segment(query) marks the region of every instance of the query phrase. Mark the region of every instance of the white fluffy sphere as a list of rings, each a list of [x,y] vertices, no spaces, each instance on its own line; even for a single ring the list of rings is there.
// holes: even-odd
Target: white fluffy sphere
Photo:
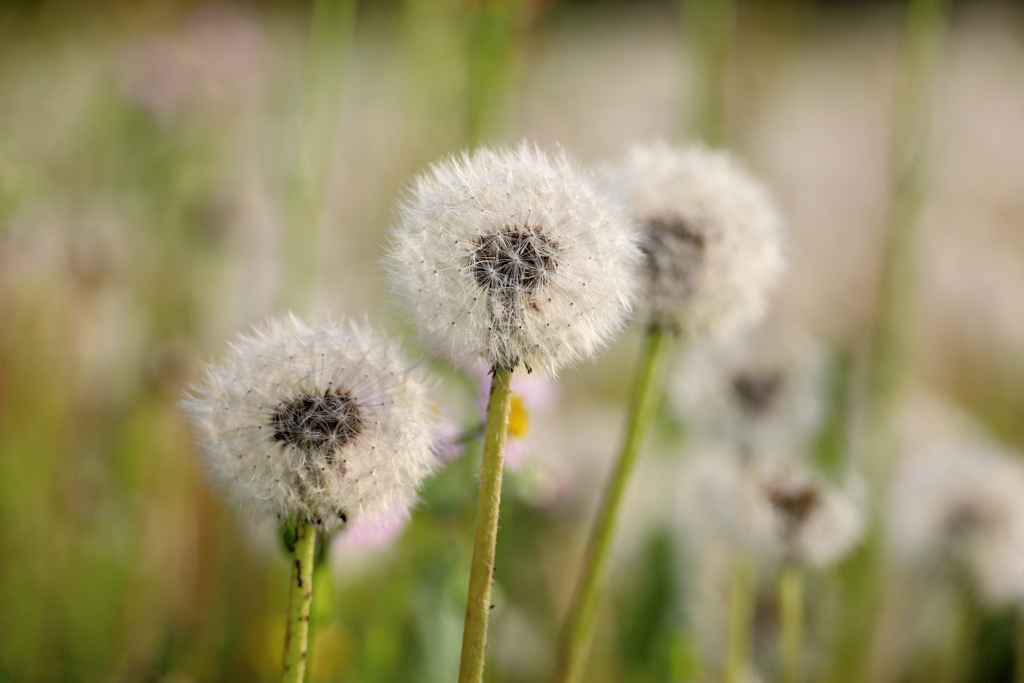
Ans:
[[[563,153],[549,156],[525,142],[514,149],[481,149],[442,160],[414,179],[409,195],[399,205],[386,261],[391,284],[427,343],[437,352],[466,368],[481,357],[489,364],[512,368],[521,363],[551,373],[564,365],[592,355],[623,327],[635,297],[635,272],[641,258],[636,235],[623,209],[596,190],[590,177]]]
[[[764,188],[728,154],[699,147],[674,148],[665,143],[632,147],[621,164],[605,170],[604,177],[611,191],[617,193],[631,209],[643,235],[642,245],[646,258],[646,302],[652,322],[668,329],[693,333],[725,334],[762,317],[768,293],[780,277],[784,263],[782,252],[782,220]]]
[[[372,519],[395,509],[405,509],[413,503],[418,485],[437,463],[431,451],[431,430],[438,413],[422,377],[402,358],[397,345],[365,323],[346,321],[310,326],[293,316],[271,320],[235,340],[222,362],[207,367],[203,380],[184,403],[199,432],[203,455],[213,478],[236,505],[261,517],[309,520],[327,529],[362,515]]]

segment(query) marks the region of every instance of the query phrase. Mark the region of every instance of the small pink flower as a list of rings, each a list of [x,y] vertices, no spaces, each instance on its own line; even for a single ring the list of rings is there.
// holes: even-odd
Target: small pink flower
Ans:
[[[332,554],[337,553],[347,557],[354,553],[358,553],[386,547],[394,543],[400,536],[409,520],[410,516],[408,509],[396,509],[381,515],[376,521],[371,521],[365,517],[358,517],[346,525],[332,540],[331,549]]]
[[[435,428],[432,449],[435,455],[442,464],[447,464],[459,458],[464,454],[466,449],[463,431],[456,421],[445,415]]]

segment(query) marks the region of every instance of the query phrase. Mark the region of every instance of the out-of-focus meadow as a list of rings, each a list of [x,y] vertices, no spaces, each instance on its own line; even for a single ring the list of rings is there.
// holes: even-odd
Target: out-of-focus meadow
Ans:
[[[234,334],[275,311],[362,316],[417,345],[382,286],[381,256],[392,204],[413,172],[474,140],[562,145],[586,162],[615,161],[632,143],[708,137],[708,116],[720,122],[720,137],[769,186],[787,220],[787,273],[771,304],[772,325],[803,328],[833,355],[850,359],[850,423],[865,423],[886,233],[897,183],[890,171],[904,9],[899,3],[739,2],[722,72],[721,112],[706,103],[714,69],[694,30],[705,2],[532,2],[496,22],[498,37],[474,38],[474,3],[446,0],[348,1],[317,3],[114,3],[6,2],[0,8],[0,681],[257,681],[277,678],[289,562],[274,540],[238,518],[207,483],[178,401]],[[886,403],[905,459],[934,442],[984,431],[1007,448],[1024,449],[1024,6],[1010,2],[956,2],[949,9],[932,91],[923,100],[932,120],[920,170],[924,192],[910,257],[899,261],[909,305],[899,310],[906,341],[896,363],[907,370],[896,399]],[[594,362],[564,371],[529,418],[532,455],[506,478],[487,680],[549,681],[559,625],[572,588],[588,526],[617,441],[638,337],[635,327]],[[457,669],[475,498],[477,444],[430,479],[412,519],[397,539],[339,538],[317,577],[310,681],[453,681]],[[702,561],[680,531],[688,430],[666,405],[641,463],[586,681],[718,681],[724,630],[717,584],[697,581]],[[808,577],[804,680],[1009,681],[1024,583],[1009,607],[981,607],[967,632],[948,626],[954,600],[922,599],[905,577],[869,551],[855,551],[846,562]],[[770,574],[757,581],[751,680],[774,680],[775,594]],[[473,383],[436,364],[452,417],[469,430],[477,419]],[[882,566],[871,609],[848,615],[849,587],[871,562]],[[872,439],[852,427],[842,449],[857,463]],[[868,490],[868,507],[889,510],[888,491]],[[864,543],[887,548],[885,521]],[[970,653],[943,665],[950,650]]]

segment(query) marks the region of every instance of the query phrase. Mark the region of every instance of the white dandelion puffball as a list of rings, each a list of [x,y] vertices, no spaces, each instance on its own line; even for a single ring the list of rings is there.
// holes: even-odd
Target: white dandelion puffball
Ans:
[[[630,207],[642,233],[647,285],[646,298],[651,322],[665,329],[695,333],[726,334],[760,318],[765,309],[767,295],[780,277],[784,263],[782,248],[783,221],[762,185],[752,178],[730,155],[701,147],[675,148],[663,143],[633,147],[618,166],[605,169],[604,177],[610,188]]]
[[[1019,454],[1004,451],[982,440],[964,441],[925,448],[901,461],[893,488],[889,519],[889,545],[895,559],[906,568],[929,570],[944,568],[970,577],[980,596],[993,606],[1024,605],[1024,468]]]
[[[374,520],[395,509],[407,509],[414,501],[419,482],[435,467],[436,459],[431,450],[431,435],[437,413],[422,377],[401,357],[397,345],[365,323],[329,321],[314,327],[292,316],[271,320],[235,340],[221,363],[207,367],[203,380],[184,403],[199,431],[201,448],[211,475],[236,505],[259,516],[312,521],[327,529],[363,516]]]
[[[386,263],[392,287],[409,312],[423,339],[437,352],[466,368],[481,357],[491,366],[513,368],[522,363],[549,373],[595,352],[623,327],[635,297],[636,269],[642,258],[635,233],[623,209],[596,190],[591,178],[563,153],[549,156],[525,141],[515,149],[480,149],[442,160],[414,179],[408,196],[399,204]]]
[[[672,407],[699,441],[730,441],[741,457],[750,458],[762,453],[805,452],[816,435],[823,419],[826,384],[826,356],[815,340],[797,329],[759,328],[726,340],[707,339],[699,341],[686,351],[670,378],[668,392]]]
[[[794,562],[804,565],[823,567],[834,563],[851,550],[861,538],[865,522],[866,497],[864,483],[856,476],[849,475],[838,485],[826,481],[807,467],[794,462],[763,467],[742,466],[726,453],[709,450],[691,461],[684,471],[682,496],[684,521],[698,542],[704,539],[727,540],[765,560]]]

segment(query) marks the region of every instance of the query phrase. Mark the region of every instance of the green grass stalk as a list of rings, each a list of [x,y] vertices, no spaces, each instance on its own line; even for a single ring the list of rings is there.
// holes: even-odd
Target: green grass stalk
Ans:
[[[518,48],[526,10],[523,0],[466,0],[469,4],[470,25],[467,45],[466,136],[470,146],[475,146],[490,137],[498,127],[498,112],[503,110],[518,68]]]
[[[478,683],[482,681],[485,661],[488,623],[490,611],[501,493],[504,453],[511,399],[512,369],[495,366],[493,370],[484,439],[471,568],[458,683]]]
[[[727,80],[734,39],[737,13],[735,0],[679,0],[684,33],[695,63],[697,90],[692,100],[697,103],[698,110],[694,113],[693,134],[710,147],[721,147],[726,139],[725,121]]]
[[[895,460],[894,415],[909,374],[909,357],[913,331],[921,209],[927,182],[927,151],[933,98],[946,30],[949,0],[909,0],[906,11],[890,158],[892,192],[868,375],[868,402],[866,452],[867,475],[876,500],[886,500]],[[875,509],[862,546],[845,561],[843,619],[830,681],[864,680],[878,654],[867,652],[879,617],[882,588],[881,518]]]
[[[313,0],[299,111],[297,117],[292,165],[285,187],[286,236],[282,243],[283,264],[277,307],[301,311],[309,306],[314,289],[320,224],[331,159],[334,150],[342,92],[342,78],[352,39],[357,0]]]
[[[594,635],[597,613],[604,591],[610,566],[610,559],[624,497],[633,472],[643,438],[653,418],[663,389],[664,367],[670,340],[668,333],[653,327],[647,332],[640,360],[639,370],[634,382],[627,420],[625,437],[590,536],[576,590],[561,637],[556,677],[558,683],[575,683],[580,681]]]
[[[1019,610],[1016,615],[1015,632],[1014,671],[1014,683],[1024,683],[1024,619]]]
[[[803,579],[801,569],[793,564],[787,564],[782,570],[779,579],[780,636],[779,643],[779,683],[798,683],[800,678],[800,664],[802,644],[804,602]]]
[[[282,679],[283,683],[299,683],[303,682],[307,658],[310,613],[313,592],[313,569],[317,532],[314,523],[302,522],[297,525],[293,555],[294,559],[291,574],[288,615],[286,627]]]
[[[736,551],[733,558],[728,603],[728,615],[726,657],[723,679],[723,683],[741,683],[746,680],[750,651],[750,634],[754,603],[754,592],[752,568],[749,558],[741,551]]]

